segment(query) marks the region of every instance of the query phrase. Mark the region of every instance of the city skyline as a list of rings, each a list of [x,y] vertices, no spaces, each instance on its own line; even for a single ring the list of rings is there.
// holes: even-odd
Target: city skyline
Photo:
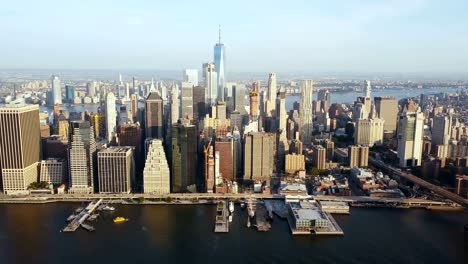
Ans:
[[[89,8],[90,2],[70,3],[65,7],[55,0],[37,3],[31,1],[5,3],[0,12],[0,21],[11,26],[0,30],[1,34],[9,35],[9,41],[2,44],[5,54],[0,67],[22,69],[30,68],[97,69],[167,69],[200,68],[201,62],[213,60],[212,48],[218,41],[218,23],[222,27],[223,39],[229,58],[227,66],[230,72],[256,71],[261,72],[418,72],[463,73],[468,65],[467,50],[468,38],[462,33],[468,22],[463,15],[463,0],[441,5],[433,1],[398,1],[366,1],[353,2],[335,1],[324,3],[301,1],[267,4],[263,0],[252,3],[226,3],[223,7],[224,12],[214,9],[218,6],[212,1],[171,3],[140,1],[131,5],[121,2],[100,1]],[[206,18],[198,19],[207,13],[212,14]],[[177,16],[184,16],[184,20],[178,21]],[[242,16],[247,11],[251,16]],[[190,45],[184,44],[190,38]],[[134,41],[143,37],[144,41]],[[161,23],[167,20],[173,23]]]

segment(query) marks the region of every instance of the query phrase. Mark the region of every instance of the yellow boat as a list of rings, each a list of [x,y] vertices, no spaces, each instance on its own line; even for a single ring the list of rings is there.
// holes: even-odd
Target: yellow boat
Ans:
[[[113,219],[114,223],[119,223],[123,222],[128,221],[128,219],[121,217],[117,217]]]

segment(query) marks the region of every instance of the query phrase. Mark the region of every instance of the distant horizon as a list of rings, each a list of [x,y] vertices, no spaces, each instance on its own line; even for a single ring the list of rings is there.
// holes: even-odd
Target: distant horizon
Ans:
[[[230,71],[227,72],[227,82],[250,79],[261,80],[268,78],[268,73],[275,72],[277,75],[278,80],[292,80],[309,79],[324,80],[328,79],[347,80],[384,80],[407,81],[468,81],[468,72],[370,72],[336,71],[323,71],[310,72],[304,71],[289,72],[269,71],[246,71],[242,72]],[[79,75],[80,78],[72,78],[69,80],[84,79],[96,79],[97,75],[102,81],[103,79],[110,80],[117,79],[120,72],[125,80],[132,77],[163,79],[171,79],[178,80],[182,79],[182,71],[187,68],[175,69],[107,69],[49,68],[0,68],[0,81],[5,78],[4,73],[8,74],[11,79],[12,75],[21,74],[31,74],[38,75],[43,79],[48,79],[53,75],[58,75],[62,79],[68,79],[69,75]],[[202,74],[201,67],[189,69],[197,69],[200,77]]]
[[[213,47],[218,41],[218,25],[221,25],[221,41],[226,47],[226,75],[230,72],[295,72],[303,73],[326,72],[403,73],[407,72],[440,73],[465,73],[468,68],[468,18],[465,13],[468,8],[468,2],[457,0],[441,3],[435,0],[409,0],[313,1],[295,0],[286,2],[265,0],[225,2],[211,0],[191,1],[159,1],[137,0],[131,2],[106,0],[94,1],[71,1],[47,0],[39,1],[17,0],[4,2],[0,13],[0,34],[6,38],[0,45],[2,56],[0,68],[15,69],[114,69],[169,69],[200,68],[203,62],[213,62]]]

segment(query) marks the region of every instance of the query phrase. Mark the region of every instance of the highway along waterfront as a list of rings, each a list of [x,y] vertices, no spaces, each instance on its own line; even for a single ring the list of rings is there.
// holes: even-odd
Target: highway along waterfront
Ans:
[[[91,233],[79,228],[75,233],[61,233],[60,229],[65,225],[65,219],[82,203],[53,203],[49,204],[0,204],[0,263],[54,263],[81,264],[89,261],[106,263],[263,263],[464,263],[468,257],[468,239],[463,226],[468,223],[468,211],[452,212],[417,209],[351,208],[351,215],[334,215],[336,220],[344,232],[345,236],[292,236],[287,221],[274,216],[270,232],[260,232],[246,226],[247,211],[236,206],[233,220],[229,228],[229,233],[213,233],[213,221],[216,213],[216,205],[127,205],[115,204],[116,212],[103,212],[93,225],[97,230]],[[124,225],[114,224],[113,220],[117,215],[130,219]]]

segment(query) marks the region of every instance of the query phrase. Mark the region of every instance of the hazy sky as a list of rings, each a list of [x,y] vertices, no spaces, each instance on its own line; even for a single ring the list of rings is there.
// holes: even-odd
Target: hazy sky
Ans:
[[[201,1],[189,0],[75,0],[29,0],[0,0],[0,68],[136,69],[178,70],[184,68],[200,68],[203,62],[212,61],[213,46],[217,40],[219,23],[222,28],[222,40],[227,50],[227,71],[325,72],[330,71],[355,72],[468,72],[468,0],[332,0],[322,1],[300,0],[232,0]]]

